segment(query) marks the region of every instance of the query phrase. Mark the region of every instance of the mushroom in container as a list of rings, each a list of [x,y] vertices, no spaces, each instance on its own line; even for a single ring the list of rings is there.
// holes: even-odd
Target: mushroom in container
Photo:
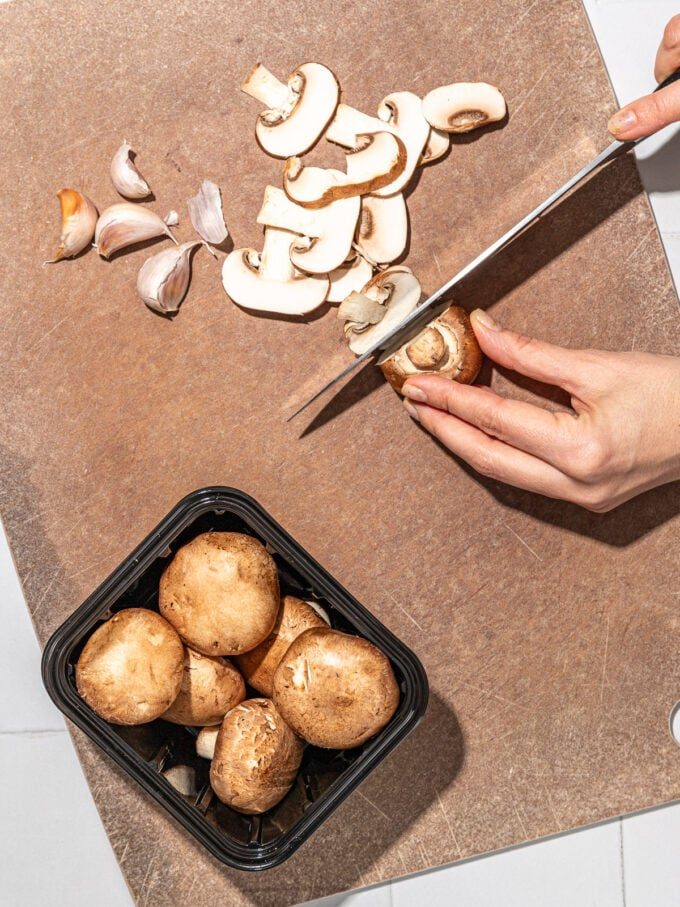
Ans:
[[[384,374],[394,390],[400,391],[404,383],[408,378],[426,374],[436,374],[464,384],[472,383],[478,375],[482,362],[482,353],[466,311],[458,306],[452,306],[434,320],[417,336],[379,364]]]
[[[385,655],[367,640],[325,627],[308,629],[296,638],[287,650],[274,675],[273,694],[274,704],[292,730],[311,744],[324,748],[347,749],[361,745],[385,727],[394,714],[399,704],[400,692],[391,664]]]
[[[184,648],[178,635],[169,622],[156,613],[142,608],[130,608],[118,612],[92,634],[78,659],[76,667],[76,684],[79,694],[97,714],[113,724],[136,725],[152,721],[162,715],[175,699],[180,689],[183,672]]]
[[[234,532],[210,532],[199,535],[179,549],[161,577],[159,592],[159,608],[162,615],[170,622],[187,645],[197,652],[207,655],[236,655],[253,648],[270,634],[276,620],[280,603],[277,568],[272,557],[258,540],[248,535]]]
[[[186,647],[183,667],[182,680],[179,692],[172,704],[161,716],[166,721],[187,726],[203,726],[220,724],[225,714],[245,698],[245,682],[239,671],[225,658],[204,655]]]
[[[245,701],[230,711],[225,717],[217,736],[210,771],[210,784],[220,800],[239,812],[251,815],[266,812],[284,797],[293,784],[302,759],[304,745],[287,724],[271,700],[260,698]]]

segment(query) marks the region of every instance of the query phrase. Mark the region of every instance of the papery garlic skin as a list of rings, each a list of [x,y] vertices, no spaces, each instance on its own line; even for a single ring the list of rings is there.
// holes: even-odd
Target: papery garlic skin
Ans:
[[[196,196],[189,199],[187,203],[191,221],[196,231],[205,241],[214,245],[219,245],[227,239],[228,231],[223,217],[221,195],[219,187],[209,180],[204,180]]]
[[[64,188],[56,192],[60,203],[62,224],[61,228],[60,243],[53,258],[44,264],[55,263],[63,259],[75,256],[92,243],[98,219],[98,212],[93,202],[87,197],[74,189]]]
[[[163,219],[167,226],[177,226],[179,223],[179,216],[177,212],[173,208]]]
[[[134,152],[128,143],[124,142],[114,155],[110,167],[110,174],[112,182],[115,188],[123,197],[131,199],[140,199],[148,197],[151,193],[150,187],[133,162],[131,156]]]
[[[174,248],[161,251],[147,260],[139,271],[137,281],[137,292],[145,304],[154,310],[163,314],[171,314],[177,311],[187,291],[191,274],[191,252],[197,245],[202,245],[201,241],[196,240],[182,244]]]
[[[112,254],[127,246],[159,236],[166,235],[177,242],[167,224],[159,215],[147,208],[130,203],[119,203],[111,206],[104,211],[99,218],[96,225],[94,240],[98,253],[107,260]]]

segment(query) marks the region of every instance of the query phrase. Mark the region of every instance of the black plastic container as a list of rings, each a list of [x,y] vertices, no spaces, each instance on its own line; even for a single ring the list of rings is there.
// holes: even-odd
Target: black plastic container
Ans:
[[[51,637],[43,653],[42,672],[45,687],[58,708],[94,741],[219,860],[241,870],[261,870],[283,863],[364,779],[417,725],[427,706],[428,682],[419,659],[342,587],[252,499],[235,488],[213,487],[193,492],[182,501]],[[381,733],[361,747],[343,752],[307,747],[296,783],[285,799],[263,816],[242,816],[214,797],[208,781],[209,763],[195,754],[195,730],[159,720],[132,728],[112,725],[97,716],[78,695],[75,683],[75,663],[92,630],[118,610],[136,606],[157,610],[158,582],[171,554],[198,534],[210,530],[247,532],[264,542],[277,562],[282,593],[319,601],[327,611],[335,628],[368,638],[390,659],[402,693],[398,710]],[[160,773],[174,764],[188,764],[196,769],[199,792],[196,797],[183,797]]]

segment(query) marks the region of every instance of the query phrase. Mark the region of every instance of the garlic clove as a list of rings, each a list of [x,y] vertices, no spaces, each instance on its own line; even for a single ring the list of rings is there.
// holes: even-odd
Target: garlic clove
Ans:
[[[179,216],[177,212],[173,208],[163,219],[167,226],[177,226],[179,223]]]
[[[53,259],[46,261],[45,264],[58,262],[63,259],[73,257],[85,249],[93,240],[98,217],[98,212],[93,202],[84,195],[73,189],[63,188],[57,192],[61,209],[61,227],[60,244],[55,253]]]
[[[111,206],[104,211],[99,218],[96,225],[94,240],[97,250],[101,256],[108,259],[112,254],[130,245],[163,235],[167,235],[176,243],[175,239],[167,224],[159,215],[147,208],[130,203],[119,203]]]
[[[110,174],[112,182],[115,188],[123,197],[131,199],[140,199],[148,197],[151,193],[150,187],[135,165],[132,159],[133,151],[128,143],[124,142],[115,153],[110,166]]]
[[[152,309],[163,314],[171,314],[177,312],[188,288],[191,274],[191,251],[203,242],[196,240],[179,245],[175,248],[165,249],[149,258],[140,269],[137,279],[137,292],[144,303]]]
[[[223,215],[220,188],[210,180],[204,180],[197,194],[187,201],[190,218],[196,232],[206,241],[218,246],[228,238],[228,232]]]

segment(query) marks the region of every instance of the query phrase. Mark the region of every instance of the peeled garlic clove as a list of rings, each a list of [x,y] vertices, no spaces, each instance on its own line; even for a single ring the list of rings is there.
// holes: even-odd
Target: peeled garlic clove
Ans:
[[[189,199],[187,203],[191,221],[196,231],[205,241],[219,246],[229,235],[223,218],[220,188],[209,180],[204,180],[196,196]]]
[[[191,274],[190,259],[192,248],[202,244],[199,240],[185,243],[174,248],[164,250],[154,255],[144,263],[138,274],[137,289],[138,294],[145,304],[154,310],[163,314],[169,314],[177,311],[187,291]]]
[[[75,190],[68,188],[63,188],[56,193],[60,203],[62,224],[61,229],[60,244],[53,258],[45,263],[54,263],[66,258],[73,257],[86,248],[93,240],[98,217],[98,212],[92,201],[84,195]]]
[[[176,243],[174,236],[163,219],[150,209],[130,203],[119,203],[109,207],[102,213],[97,222],[94,238],[98,253],[105,258],[125,247],[158,236],[167,235]]]
[[[128,143],[124,142],[116,152],[111,162],[110,173],[112,182],[117,191],[124,197],[132,199],[144,199],[152,193],[149,186],[135,165],[132,159],[133,150]]]

